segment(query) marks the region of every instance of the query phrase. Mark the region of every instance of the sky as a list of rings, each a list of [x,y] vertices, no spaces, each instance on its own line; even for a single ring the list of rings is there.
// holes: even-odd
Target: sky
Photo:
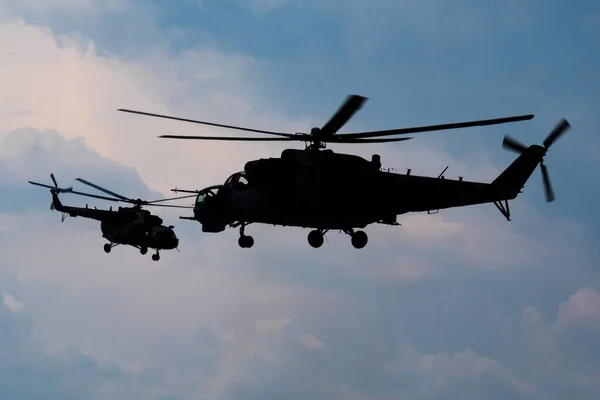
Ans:
[[[594,1],[475,1],[189,0],[168,1],[134,0],[0,0],[0,330],[0,398],[39,399],[353,399],[360,400],[549,399],[597,399],[600,392],[600,275],[598,190],[600,103],[600,7]],[[159,210],[166,223],[175,225],[181,251],[163,252],[159,263],[131,248],[118,247],[105,255],[98,222],[70,217],[62,224],[58,212],[49,211],[50,193],[26,181],[48,182],[53,171],[60,185],[85,190],[74,178],[81,177],[128,196],[152,199],[170,195],[171,187],[197,189],[220,183],[251,159],[277,157],[286,145],[272,144],[170,141],[156,138],[160,134],[223,134],[214,128],[119,113],[119,107],[294,133],[322,125],[350,93],[370,98],[343,131],[374,130],[534,113],[534,120],[501,126],[422,134],[411,141],[395,144],[333,147],[363,157],[381,153],[383,166],[433,177],[449,165],[446,176],[490,183],[516,156],[500,147],[506,133],[527,144],[540,143],[562,117],[573,126],[550,150],[545,158],[558,199],[545,204],[540,171],[535,172],[511,207],[510,223],[491,204],[398,217],[402,227],[368,226],[368,247],[356,251],[346,235],[330,232],[322,249],[310,248],[306,229],[257,226],[246,228],[256,241],[252,250],[238,248],[236,228],[217,234],[203,234],[198,223],[177,219],[187,211]],[[109,203],[64,194],[65,204],[109,207]]]

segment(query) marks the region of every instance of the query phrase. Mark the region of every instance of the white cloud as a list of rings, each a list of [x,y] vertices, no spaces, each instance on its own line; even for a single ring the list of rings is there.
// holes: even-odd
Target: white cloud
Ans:
[[[254,329],[260,334],[265,334],[270,333],[281,334],[284,328],[290,325],[292,318],[286,317],[284,318],[280,318],[272,319],[262,318],[254,323]]]
[[[600,293],[590,287],[584,287],[574,294],[565,302],[560,306],[556,327],[559,329],[563,329],[572,324],[580,322],[586,322],[594,324],[600,329]]]
[[[15,299],[11,294],[6,293],[2,293],[2,295],[5,308],[6,306],[11,312],[15,313],[19,313],[23,308],[24,304]]]
[[[317,349],[325,347],[325,344],[317,339],[314,335],[310,334],[300,334],[298,337],[299,342],[306,346],[307,348],[312,349]]]
[[[212,399],[236,387],[275,380],[301,362],[324,355],[319,352],[290,353],[298,340],[312,348],[343,348],[345,335],[333,336],[336,324],[351,324],[339,316],[351,314],[356,326],[392,336],[394,326],[368,326],[370,315],[380,312],[395,315],[403,305],[382,300],[376,307],[367,307],[353,297],[374,282],[362,278],[371,277],[391,284],[393,279],[411,280],[434,276],[439,270],[452,268],[456,259],[495,268],[561,260],[574,265],[579,248],[574,246],[564,255],[560,239],[567,234],[574,244],[583,236],[577,227],[531,217],[521,224],[546,230],[545,235],[522,242],[502,217],[474,209],[444,212],[437,216],[412,216],[403,218],[404,227],[373,229],[369,247],[359,253],[350,247],[348,237],[329,235],[330,245],[315,252],[306,244],[305,231],[289,229],[284,236],[270,227],[253,227],[258,245],[250,252],[237,248],[235,230],[217,236],[201,234],[198,224],[176,223],[185,245],[180,253],[166,253],[158,264],[128,248],[104,255],[97,224],[73,218],[60,225],[57,214],[46,209],[16,216],[0,212],[0,271],[16,274],[19,294],[35,324],[34,338],[60,355],[73,348],[85,351],[101,362],[115,362],[128,370],[165,377],[158,392],[170,389],[197,398],[201,393]],[[220,182],[251,158],[275,156],[284,146],[270,145],[171,142],[154,138],[163,133],[215,133],[214,129],[117,113],[121,107],[294,132],[314,125],[309,117],[283,115],[252,86],[252,73],[263,66],[257,59],[203,47],[168,59],[157,46],[140,59],[126,61],[96,53],[93,43],[73,36],[55,37],[50,30],[26,24],[22,19],[0,24],[0,46],[9,46],[19,37],[20,51],[0,67],[2,93],[6,94],[0,126],[0,156],[8,171],[0,171],[16,182],[47,179],[47,172],[58,172],[61,185],[80,173],[135,191],[150,191],[143,182],[164,193],[173,186],[197,188]],[[422,141],[401,148],[378,146],[356,151],[367,158],[374,152],[382,154],[384,163],[400,169],[422,165],[412,172],[435,176],[448,164],[453,174],[476,180],[491,180],[499,169],[488,161],[469,159],[456,165],[437,143]],[[436,354],[424,355],[415,351],[403,354],[444,387],[459,379],[472,379],[491,374],[519,390],[529,387],[496,361],[469,350],[452,355]],[[103,156],[139,170],[142,183],[134,170],[105,160],[81,147],[80,139]],[[540,313],[528,308],[523,318],[532,326],[539,323]],[[563,314],[588,315],[590,308],[570,305]],[[70,142],[51,132],[10,131],[27,126],[58,131]],[[98,394],[113,397],[125,390],[105,385]],[[587,293],[576,298],[584,305],[596,298]],[[338,370],[334,358],[318,365]],[[323,282],[311,277],[316,270],[329,279]],[[539,257],[542,247],[553,247],[553,252]],[[40,158],[31,149],[35,140],[39,145]],[[343,364],[350,375],[360,368]],[[382,359],[368,356],[376,369]],[[515,213],[525,214],[523,202]],[[430,256],[446,260],[443,266]],[[349,341],[345,353],[356,346]],[[165,212],[171,219],[180,213]]]
[[[415,373],[426,375],[427,384],[420,383],[420,392],[428,398],[434,398],[442,394],[461,381],[470,381],[475,382],[483,380],[487,376],[491,376],[497,379],[516,393],[525,394],[538,398],[539,394],[538,390],[533,384],[515,376],[507,370],[501,363],[488,357],[482,356],[469,349],[450,355],[446,354],[422,354],[413,346],[404,344],[401,349],[397,360],[384,367],[387,374],[399,376]]]

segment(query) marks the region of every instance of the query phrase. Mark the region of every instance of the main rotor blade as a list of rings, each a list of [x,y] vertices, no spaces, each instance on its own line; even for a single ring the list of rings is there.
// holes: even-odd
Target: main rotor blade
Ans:
[[[81,178],[76,178],[76,180],[87,185],[92,187],[98,190],[116,197],[122,200],[129,202],[133,202],[134,201],[126,197],[111,191],[92,183]]]
[[[51,179],[53,182],[56,188],[58,188],[58,186],[57,182],[53,173],[50,174]]]
[[[170,116],[127,109],[118,109],[118,111],[155,117],[168,119],[194,123],[212,126],[239,130],[267,134],[285,137],[290,137],[294,134],[275,132],[255,129],[236,126],[228,125],[196,120]]]
[[[540,165],[543,181],[545,191],[546,201],[549,202],[553,202],[555,198],[555,194],[552,187],[547,169],[544,163]]]
[[[368,98],[358,95],[350,95],[325,125],[321,129],[322,136],[332,136],[347,123],[350,119],[362,106],[367,99]]]
[[[397,142],[404,141],[412,139],[412,137],[392,138],[382,138],[362,139],[358,139],[344,140],[343,135],[336,135],[329,139],[323,141],[330,143],[352,144],[367,143],[376,143],[393,142]]]
[[[145,202],[145,205],[153,204],[166,201],[169,201],[181,199],[195,197],[197,197],[197,193],[193,195],[180,196],[178,197],[168,198],[156,200]]]
[[[534,119],[533,113],[528,115],[524,115],[502,118],[483,120],[472,121],[455,123],[426,126],[406,128],[368,132],[339,134],[341,136],[351,138],[367,138],[383,136],[388,136],[400,134],[405,134],[454,129],[480,126],[484,126],[501,124],[522,121]]]
[[[162,135],[157,138],[182,139],[207,140],[232,141],[298,141],[309,140],[307,139],[301,139],[302,135],[292,136],[294,137],[275,138],[263,137],[265,138],[227,137],[201,136],[172,135]]]
[[[547,149],[561,136],[570,128],[570,124],[567,120],[563,118],[555,127],[549,134],[543,143],[544,147]]]
[[[508,135],[504,137],[502,144],[503,148],[508,149],[514,151],[518,153],[522,153],[528,148],[525,145],[513,138]]]

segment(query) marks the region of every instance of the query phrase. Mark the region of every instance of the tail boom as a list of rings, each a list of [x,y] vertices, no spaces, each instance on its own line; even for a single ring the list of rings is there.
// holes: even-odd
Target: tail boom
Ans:
[[[515,160],[491,183],[491,187],[494,194],[498,201],[505,200],[511,200],[516,198],[539,164],[543,161],[546,151],[544,147],[537,145],[531,145]]]

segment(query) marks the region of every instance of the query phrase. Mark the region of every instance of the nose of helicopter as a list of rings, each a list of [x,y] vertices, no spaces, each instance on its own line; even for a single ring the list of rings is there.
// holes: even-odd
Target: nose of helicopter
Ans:
[[[172,234],[171,234],[168,240],[171,249],[174,249],[178,247],[179,241],[178,237],[176,235],[172,229],[171,231]]]

